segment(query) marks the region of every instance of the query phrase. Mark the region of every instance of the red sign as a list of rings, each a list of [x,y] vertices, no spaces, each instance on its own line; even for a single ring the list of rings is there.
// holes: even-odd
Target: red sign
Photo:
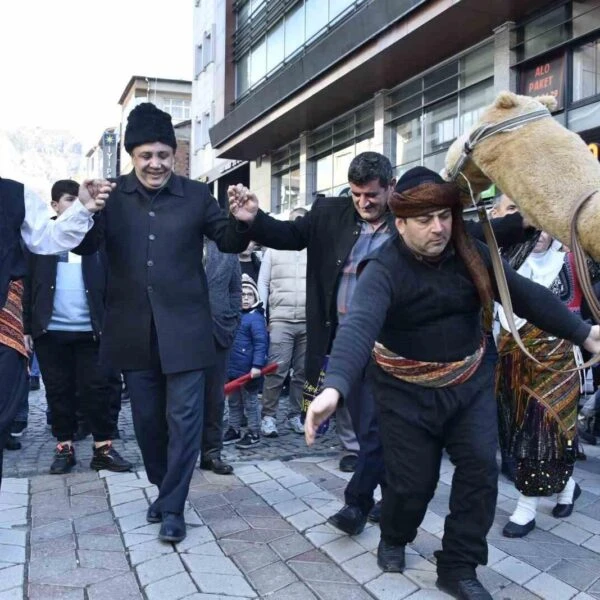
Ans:
[[[557,110],[563,108],[564,92],[565,55],[563,55],[553,59],[536,63],[535,65],[522,69],[520,76],[520,93],[526,95],[531,96],[552,95],[556,97],[558,106]]]

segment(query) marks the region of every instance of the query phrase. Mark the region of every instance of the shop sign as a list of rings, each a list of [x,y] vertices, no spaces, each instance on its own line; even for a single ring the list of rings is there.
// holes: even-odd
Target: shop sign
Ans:
[[[564,93],[565,56],[563,55],[550,60],[546,60],[542,62],[538,62],[533,65],[522,70],[520,76],[520,93],[526,95],[531,96],[552,95],[556,97],[558,110],[563,109]]]
[[[101,145],[103,154],[103,177],[107,179],[116,177],[117,175],[116,169],[117,165],[116,163],[117,155],[117,137],[113,131],[105,131],[102,137],[102,141]]]
[[[599,159],[599,144],[595,143],[591,143],[587,145],[589,146],[588,147],[596,159]]]

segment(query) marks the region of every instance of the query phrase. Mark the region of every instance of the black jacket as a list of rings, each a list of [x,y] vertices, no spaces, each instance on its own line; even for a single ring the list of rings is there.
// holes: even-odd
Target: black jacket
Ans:
[[[25,334],[31,335],[34,339],[45,333],[53,312],[57,267],[59,257],[55,255],[37,255],[26,251],[28,267],[28,273],[25,279],[23,302],[23,322]],[[107,276],[107,261],[106,256],[102,251],[98,251],[93,254],[82,256],[82,272],[90,314],[93,332],[98,339],[101,335],[104,316],[104,310]]]
[[[308,214],[292,222],[276,220],[260,210],[250,229],[251,238],[259,243],[276,249],[291,250],[307,249],[306,315],[307,321],[307,344],[305,368],[307,382],[316,385],[321,368],[332,343],[337,325],[337,311],[336,302],[339,277],[346,260],[360,233],[360,222],[351,198],[317,198]],[[523,241],[525,234],[520,215],[511,215],[510,219],[496,219],[492,222],[500,246]],[[474,237],[481,235],[479,226],[467,224],[468,230],[474,228]],[[389,214],[391,227],[393,219]]]
[[[117,179],[116,186],[79,249],[80,254],[93,251],[104,243],[109,265],[105,322],[100,351],[101,359],[119,370],[141,370],[153,368],[151,346],[152,325],[156,331],[162,372],[166,374],[206,368],[214,364],[215,354],[212,323],[205,272],[202,264],[204,235],[214,240],[221,251],[239,254],[250,242],[247,227],[224,215],[206,185],[174,174],[160,191],[152,193],[144,189],[133,172]]]

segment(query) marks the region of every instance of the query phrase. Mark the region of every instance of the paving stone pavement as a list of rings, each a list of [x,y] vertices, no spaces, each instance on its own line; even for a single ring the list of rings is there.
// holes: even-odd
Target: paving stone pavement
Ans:
[[[160,543],[156,538],[159,526],[145,522],[145,511],[157,493],[140,466],[132,473],[91,472],[84,460],[69,476],[46,475],[53,444],[44,425],[42,395],[33,396],[29,432],[23,437],[24,451],[5,453],[11,476],[4,479],[0,496],[0,600],[97,600],[108,598],[119,600],[240,600],[248,597],[281,600],[403,600],[439,600],[449,597],[435,589],[434,551],[440,547],[453,467],[445,457],[442,463],[440,483],[415,542],[407,549],[407,568],[403,574],[381,574],[374,557],[379,538],[378,526],[368,525],[359,536],[348,538],[326,523],[327,517],[342,506],[343,491],[349,475],[337,471],[339,453],[333,438],[322,442],[318,452],[306,451],[295,438],[280,440],[288,446],[277,459],[272,457],[276,442],[253,449],[253,456],[235,455],[235,476],[219,476],[199,469],[194,475],[186,509],[189,536],[178,545]],[[497,516],[489,536],[489,564],[479,569],[479,576],[497,600],[523,600],[541,598],[549,600],[600,599],[600,448],[585,446],[589,460],[578,463],[575,476],[584,490],[571,517],[558,521],[551,516],[553,499],[542,500],[535,530],[524,540],[503,539],[501,531],[514,504],[516,493],[510,482],[500,479]],[[125,408],[121,421],[123,454],[140,462]],[[37,460],[26,456],[27,442],[37,446]]]

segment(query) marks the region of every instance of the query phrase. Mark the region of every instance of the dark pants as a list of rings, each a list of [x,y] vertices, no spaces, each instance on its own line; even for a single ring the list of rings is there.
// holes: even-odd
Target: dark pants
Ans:
[[[157,506],[163,512],[182,513],[201,445],[204,402],[205,374],[204,370],[197,370],[164,375],[159,367],[149,370],[125,371],[124,376],[129,392],[134,428],[143,459],[149,481],[159,487]]]
[[[10,434],[10,428],[22,401],[23,394],[27,393],[27,359],[15,350],[0,343],[0,485],[1,487],[2,475],[3,449]]]
[[[378,409],[388,486],[384,490],[381,523],[382,538],[390,544],[399,545],[413,541],[437,486],[442,452],[445,447],[455,468],[449,502],[450,514],[446,517],[442,550],[436,553],[438,574],[457,579],[474,577],[476,565],[487,563],[486,535],[493,522],[496,504],[498,471],[496,462],[497,436],[496,406],[493,387],[493,363],[485,360],[474,375],[465,383],[447,388],[427,388],[399,381],[372,364],[369,370]]]
[[[345,490],[345,504],[359,506],[363,512],[368,513],[373,505],[373,493],[378,485],[385,486],[383,451],[381,443],[374,400],[370,384],[367,380],[362,379],[346,400],[352,422],[360,447],[355,471]]]
[[[216,351],[216,364],[205,371],[206,382],[205,383],[204,416],[202,439],[202,458],[219,458],[223,447],[223,421],[225,397],[224,388],[227,376],[227,369],[230,350],[220,347],[215,341]]]
[[[77,428],[77,413],[78,407],[84,419],[88,422],[95,441],[99,442],[111,439],[115,425],[111,417],[110,408],[113,390],[110,382],[111,372],[99,364],[99,343],[91,332],[51,331],[35,339],[36,350],[45,387],[47,401],[52,417],[52,432],[59,442],[71,440]]]

